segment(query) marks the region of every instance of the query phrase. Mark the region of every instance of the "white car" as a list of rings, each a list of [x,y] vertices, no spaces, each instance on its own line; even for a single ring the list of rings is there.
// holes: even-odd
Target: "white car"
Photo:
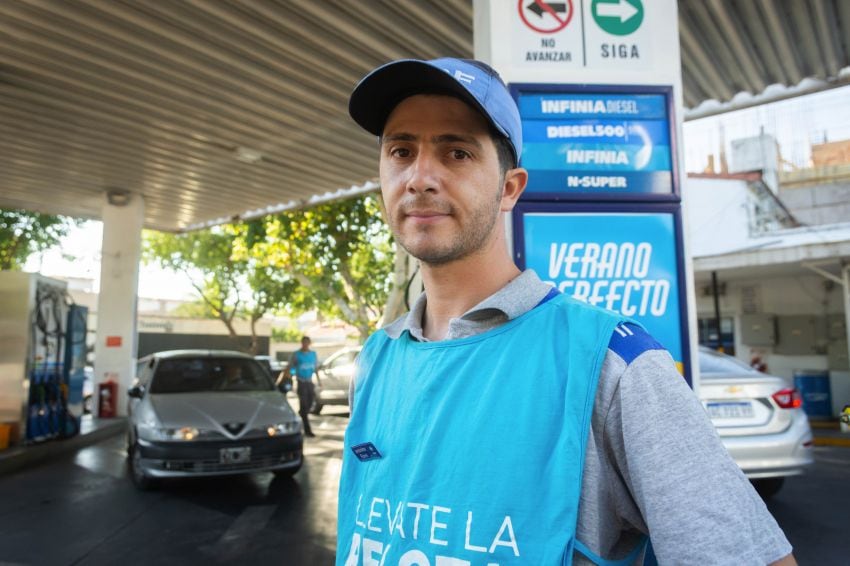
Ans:
[[[318,415],[324,405],[348,405],[349,399],[349,384],[354,375],[356,367],[356,359],[362,348],[358,346],[342,348],[336,351],[320,364],[318,368],[320,383],[316,388],[316,397],[310,412]]]
[[[699,396],[725,446],[733,458],[763,497],[770,497],[780,490],[786,476],[801,474],[813,461],[813,438],[807,417],[802,408],[802,401],[799,392],[783,378],[762,373],[732,357],[701,346],[698,353],[701,378]]]
[[[129,390],[127,443],[130,474],[133,481],[141,489],[151,488],[159,478],[237,474],[267,471],[289,476],[301,468],[303,442],[300,419],[291,408],[282,392],[276,389],[268,372],[253,357],[237,352],[209,350],[181,350],[156,353],[139,360],[136,384]]]

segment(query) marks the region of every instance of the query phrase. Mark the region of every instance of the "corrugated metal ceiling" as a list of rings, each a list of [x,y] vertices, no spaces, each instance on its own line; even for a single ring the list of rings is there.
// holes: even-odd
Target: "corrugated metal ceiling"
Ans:
[[[93,218],[100,216],[104,191],[115,188],[145,195],[145,226],[163,230],[178,230],[252,210],[256,214],[278,204],[288,205],[353,187],[372,188],[376,169],[376,142],[352,123],[346,113],[347,94],[364,72],[389,59],[404,57],[472,56],[472,0],[374,0],[369,2],[298,0],[183,1],[81,0],[76,1],[19,0],[0,3],[0,205]],[[839,0],[679,0],[685,102],[692,107],[707,99],[727,101],[740,91],[759,93],[772,83],[794,85],[806,76],[835,81],[840,69],[850,65],[850,2]]]
[[[804,79],[818,79],[822,88],[849,81],[850,76],[839,77],[840,71],[850,66],[850,3],[846,0],[679,0],[679,25],[685,106],[692,108],[707,100],[726,102],[742,92],[758,95],[771,85],[795,86]]]

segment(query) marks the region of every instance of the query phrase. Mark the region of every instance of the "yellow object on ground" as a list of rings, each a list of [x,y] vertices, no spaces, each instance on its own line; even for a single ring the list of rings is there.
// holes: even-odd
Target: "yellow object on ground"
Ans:
[[[10,438],[12,429],[12,425],[3,423],[0,423],[0,450],[6,450],[9,446]]]

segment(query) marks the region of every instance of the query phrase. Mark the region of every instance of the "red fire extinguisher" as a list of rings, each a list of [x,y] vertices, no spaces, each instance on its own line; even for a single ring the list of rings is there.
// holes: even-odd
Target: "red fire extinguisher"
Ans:
[[[117,390],[117,382],[110,380],[98,384],[98,416],[101,418],[112,418],[116,416]]]

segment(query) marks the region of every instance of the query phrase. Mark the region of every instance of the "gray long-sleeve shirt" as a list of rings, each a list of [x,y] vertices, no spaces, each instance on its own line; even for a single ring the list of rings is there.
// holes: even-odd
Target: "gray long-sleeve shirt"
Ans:
[[[636,332],[627,352],[609,345],[599,380],[586,452],[576,537],[601,557],[614,561],[628,555],[645,533],[649,533],[660,564],[710,564],[765,565],[792,553],[790,544],[754,489],[724,448],[701,404],[676,370],[670,354],[659,347],[648,334]],[[535,308],[552,289],[529,270],[461,316],[450,321],[446,340],[455,339],[486,332]],[[399,338],[404,331],[423,342],[422,323],[427,298],[422,294],[409,313],[384,329],[391,338]],[[576,555],[575,564],[591,564],[584,557]]]

